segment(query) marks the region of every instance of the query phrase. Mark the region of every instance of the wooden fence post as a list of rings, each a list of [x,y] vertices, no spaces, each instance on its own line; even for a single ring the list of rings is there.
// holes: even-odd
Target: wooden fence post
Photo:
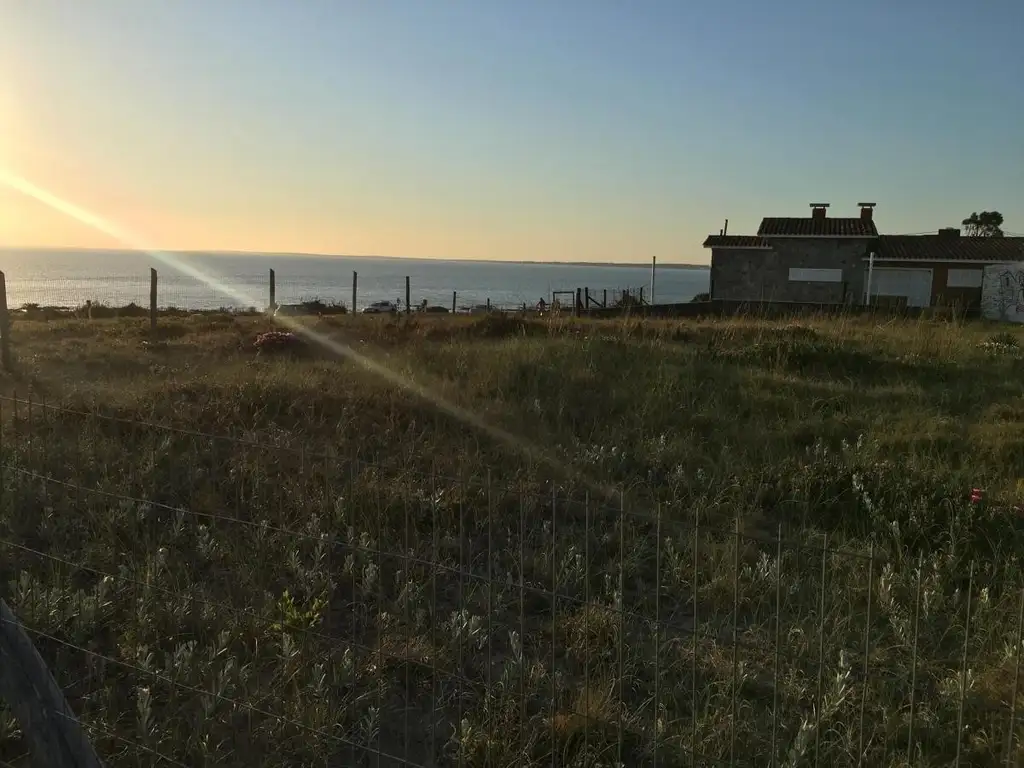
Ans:
[[[589,311],[590,306],[591,296],[590,298],[589,287],[584,287],[584,308]]]
[[[411,302],[410,285],[410,277],[406,275],[405,280],[405,298],[406,314],[408,315],[411,311],[410,300]]]
[[[489,297],[486,300],[486,306],[487,312],[491,312],[491,301]]]
[[[607,304],[608,298],[607,293],[607,289],[603,289],[603,299],[602,306],[606,308],[609,305]]]
[[[62,692],[18,620],[4,601],[0,600],[0,694],[17,720],[29,748],[34,765],[58,768],[102,768],[102,764],[68,704]]]
[[[269,311],[272,312],[276,309],[276,289],[275,270],[272,268],[269,269]]]
[[[351,309],[352,313],[357,313],[357,308],[356,304],[357,300],[357,292],[358,276],[356,271],[353,271],[352,286],[352,300]]]
[[[157,282],[158,280],[156,268],[151,268],[150,295],[150,329],[155,334],[157,326]]]
[[[0,362],[5,370],[11,370],[10,337],[10,318],[7,300],[5,274],[0,270]]]
[[[581,288],[577,287],[576,291],[575,306],[575,316],[579,317],[581,313],[582,292]]]
[[[455,314],[457,307],[457,292],[453,290],[452,305],[452,313]]]
[[[650,289],[650,303],[653,305],[655,298],[656,265],[656,256],[652,258],[651,280]]]

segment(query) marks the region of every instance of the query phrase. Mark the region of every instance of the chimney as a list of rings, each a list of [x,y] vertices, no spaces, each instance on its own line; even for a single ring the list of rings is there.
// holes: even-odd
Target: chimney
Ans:
[[[725,219],[724,227],[722,231],[724,233],[722,234],[727,234],[728,226],[728,219]]]
[[[810,206],[812,210],[812,219],[826,219],[827,209],[831,205],[828,203],[811,203]]]
[[[873,208],[878,204],[870,202],[861,202],[857,204],[860,208],[860,219],[866,221],[871,221],[873,216]]]
[[[938,236],[945,238],[960,238],[960,229],[956,228],[943,228],[938,230]]]

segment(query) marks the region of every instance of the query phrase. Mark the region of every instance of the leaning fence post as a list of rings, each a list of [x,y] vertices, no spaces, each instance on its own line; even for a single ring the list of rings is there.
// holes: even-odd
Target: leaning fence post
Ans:
[[[0,599],[0,695],[7,704],[17,720],[30,751],[34,765],[58,768],[102,768],[102,764],[43,660],[6,602]]]
[[[272,313],[276,308],[276,289],[275,270],[272,268],[269,269],[269,309]]]
[[[151,331],[155,332],[157,325],[157,270],[151,267],[150,294],[150,325]]]
[[[0,270],[0,360],[4,369],[11,369],[10,344],[10,318],[8,309],[5,277],[4,273]]]
[[[356,301],[357,303],[357,293],[358,275],[356,271],[353,271],[352,286],[352,311],[354,314],[357,310]]]

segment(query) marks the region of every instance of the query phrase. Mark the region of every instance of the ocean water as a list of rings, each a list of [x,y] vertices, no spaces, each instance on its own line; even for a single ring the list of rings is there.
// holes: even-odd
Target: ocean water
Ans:
[[[188,253],[168,254],[167,262],[134,251],[0,250],[0,269],[5,273],[9,306],[15,308],[31,302],[42,306],[77,307],[89,300],[118,307],[132,302],[148,306],[150,290],[150,267],[158,270],[158,305],[164,307],[199,309],[266,307],[269,302],[269,269],[275,270],[276,298],[279,303],[294,303],[315,298],[351,305],[353,271],[358,272],[357,309],[377,300],[405,301],[405,277],[410,277],[410,296],[414,306],[426,298],[428,303],[451,307],[455,291],[457,307],[467,307],[488,302],[497,307],[533,306],[542,298],[551,303],[553,292],[587,288],[600,299],[606,290],[610,299],[624,289],[637,291],[643,286],[645,298],[650,296],[651,266],[620,266],[467,261],[373,257]],[[710,289],[708,268],[659,265],[655,280],[655,303],[685,302]]]

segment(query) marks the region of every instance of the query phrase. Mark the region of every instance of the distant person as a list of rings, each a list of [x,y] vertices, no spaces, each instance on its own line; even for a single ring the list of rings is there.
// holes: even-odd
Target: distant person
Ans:
[[[547,305],[545,300],[542,296],[537,304],[537,308],[539,312],[543,313],[545,310]]]

